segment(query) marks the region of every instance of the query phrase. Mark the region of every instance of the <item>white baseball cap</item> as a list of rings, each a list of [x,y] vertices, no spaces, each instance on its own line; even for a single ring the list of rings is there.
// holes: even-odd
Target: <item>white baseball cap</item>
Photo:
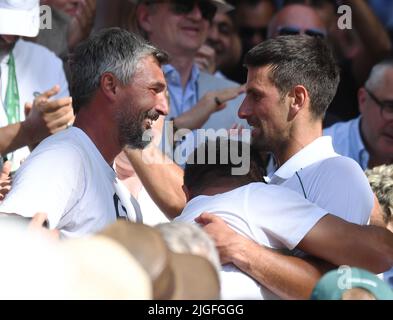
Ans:
[[[39,17],[39,0],[0,0],[0,35],[14,35],[30,37],[34,37],[38,35],[39,29],[40,18]]]

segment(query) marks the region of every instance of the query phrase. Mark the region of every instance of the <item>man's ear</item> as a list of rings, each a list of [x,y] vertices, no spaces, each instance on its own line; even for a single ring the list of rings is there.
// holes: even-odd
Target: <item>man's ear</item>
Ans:
[[[144,4],[141,4],[137,6],[136,11],[136,17],[138,26],[145,32],[148,33],[151,31],[151,27],[150,12],[148,6]]]
[[[365,110],[366,106],[367,94],[368,96],[366,89],[364,87],[360,87],[357,94],[358,100],[359,110],[361,114],[363,114]]]
[[[113,101],[118,91],[118,81],[114,75],[110,73],[104,73],[101,77],[100,83],[100,87],[103,93],[109,100]]]
[[[190,192],[186,185],[182,185],[182,188],[186,196],[186,200],[187,202],[191,200]]]
[[[289,116],[292,120],[306,105],[307,100],[309,100],[309,96],[307,90],[304,86],[300,85],[296,85],[289,93],[288,96],[290,100],[289,115]]]

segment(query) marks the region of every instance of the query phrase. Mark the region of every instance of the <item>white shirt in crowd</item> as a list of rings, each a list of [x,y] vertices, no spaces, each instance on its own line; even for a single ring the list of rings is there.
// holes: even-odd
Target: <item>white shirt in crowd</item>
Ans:
[[[56,99],[63,97],[69,96],[68,84],[65,75],[62,61],[52,52],[40,45],[20,39],[16,43],[12,51],[15,59],[15,71],[17,80],[20,103],[20,122],[25,119],[24,107],[25,103],[32,103],[36,96],[50,89],[56,84],[60,86],[60,92],[53,98]],[[8,54],[0,58],[1,80],[0,91],[1,100],[4,104],[8,82],[8,64],[9,56]],[[20,162],[28,156],[30,152],[27,146],[14,152],[12,156],[13,170],[16,170],[19,166]],[[0,110],[0,127],[6,126],[8,122],[4,106]]]
[[[118,218],[127,218],[126,208],[130,205],[121,202],[115,191],[115,172],[107,163],[89,137],[80,128],[72,127],[47,138],[36,148],[16,173],[11,191],[0,205],[0,212],[17,213],[26,217],[31,217],[37,212],[43,212],[48,214],[49,226],[60,230],[62,237],[78,237],[97,232],[113,222]]]
[[[222,218],[232,229],[246,237],[253,240],[262,245],[279,250],[288,249],[292,251],[309,231],[327,212],[306,200],[293,191],[278,186],[268,185],[261,183],[253,183],[224,193],[211,196],[199,196],[188,202],[181,215],[173,220],[191,222],[203,212],[210,212]],[[222,290],[221,294],[223,299],[279,299],[272,292],[232,265],[224,265],[221,272]]]
[[[360,126],[361,116],[346,122],[339,122],[328,128],[324,129],[323,134],[326,136],[331,136],[333,145],[335,151],[341,155],[351,158],[357,162],[362,168],[364,170],[368,168],[369,157],[369,153],[366,149],[361,136],[360,130]]]

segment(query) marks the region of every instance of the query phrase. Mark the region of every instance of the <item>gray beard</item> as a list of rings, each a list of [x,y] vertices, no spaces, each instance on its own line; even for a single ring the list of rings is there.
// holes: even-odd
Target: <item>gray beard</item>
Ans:
[[[139,118],[133,117],[128,117],[124,114],[120,116],[118,120],[119,132],[119,142],[122,147],[127,146],[133,149],[143,149],[149,145],[152,140],[153,136],[148,133],[150,132],[143,128],[143,123],[146,118],[153,117],[158,113],[154,110],[150,110],[140,114]]]

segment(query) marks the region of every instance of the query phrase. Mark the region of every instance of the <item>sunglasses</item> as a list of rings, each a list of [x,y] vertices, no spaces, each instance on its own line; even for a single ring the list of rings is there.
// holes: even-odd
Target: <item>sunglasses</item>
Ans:
[[[170,3],[170,9],[174,14],[179,15],[185,15],[190,13],[195,8],[195,4],[199,9],[203,18],[204,19],[211,22],[216,14],[217,8],[211,1],[207,0],[196,0],[192,1],[188,0],[166,0],[168,1],[162,0],[154,0],[150,1],[146,1],[146,4],[166,3]]]
[[[365,89],[367,93],[371,98],[381,109],[381,116],[387,120],[393,120],[393,101],[382,101],[375,96],[371,91],[366,88]]]
[[[305,34],[309,36],[320,38],[325,38],[326,36],[326,32],[322,30],[318,29],[306,29],[304,30],[300,28],[288,26],[278,27],[278,35],[294,35]]]

